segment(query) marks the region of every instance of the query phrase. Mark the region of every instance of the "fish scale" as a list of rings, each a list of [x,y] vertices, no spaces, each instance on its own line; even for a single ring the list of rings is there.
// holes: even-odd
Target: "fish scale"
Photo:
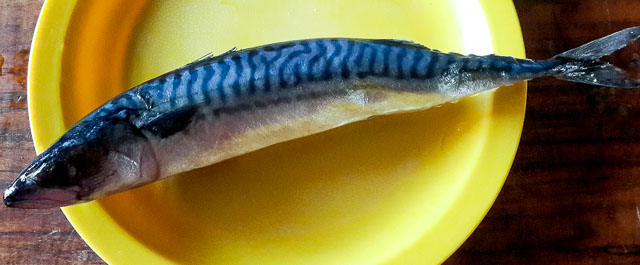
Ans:
[[[143,185],[183,172],[202,167],[278,143],[324,131],[373,116],[421,110],[450,102],[504,85],[544,76],[552,76],[569,81],[623,88],[640,88],[640,81],[630,77],[622,70],[599,59],[640,38],[640,27],[621,31],[545,60],[536,61],[495,55],[479,56],[440,52],[409,41],[350,39],[338,38],[292,41],[242,50],[232,50],[219,56],[209,56],[148,81],[117,96],[82,119],[24,169],[4,194],[4,204],[11,207],[34,208],[58,207],[96,199]]]

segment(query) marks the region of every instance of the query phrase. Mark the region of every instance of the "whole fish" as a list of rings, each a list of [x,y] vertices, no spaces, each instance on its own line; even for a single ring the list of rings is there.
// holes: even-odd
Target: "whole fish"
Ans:
[[[277,143],[317,133],[377,115],[422,110],[515,82],[548,76],[575,82],[621,88],[640,88],[639,80],[631,78],[622,70],[599,59],[640,38],[640,27],[626,29],[545,60],[533,60],[493,55],[481,56],[442,53],[409,41],[350,39],[338,38],[291,41],[242,50],[233,50],[218,56],[209,56],[146,82],[115,97],[82,119],[24,169],[13,183],[4,191],[4,204],[9,207],[32,208],[60,207],[89,201],[154,182],[172,175],[205,166]]]

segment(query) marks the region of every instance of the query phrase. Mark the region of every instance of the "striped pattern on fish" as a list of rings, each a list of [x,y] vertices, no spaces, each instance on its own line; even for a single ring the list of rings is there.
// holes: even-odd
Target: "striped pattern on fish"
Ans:
[[[145,83],[131,90],[105,105],[96,115],[108,115],[117,110],[124,108],[146,111],[134,121],[141,129],[175,111],[198,105],[209,106],[214,115],[229,114],[236,110],[267,108],[271,102],[292,101],[306,99],[305,95],[327,92],[333,88],[324,87],[319,91],[311,89],[299,90],[301,86],[311,83],[319,83],[335,80],[346,82],[350,80],[364,81],[382,78],[396,81],[395,89],[407,92],[438,92],[452,95],[461,94],[464,85],[469,85],[484,81],[491,87],[534,77],[554,66],[532,60],[493,56],[485,57],[441,53],[413,43],[391,40],[376,40],[326,39],[291,42],[266,46],[248,50],[232,51],[220,56],[208,57]],[[448,80],[452,78],[464,78],[465,74],[474,74],[465,80]],[[396,82],[402,80],[416,83],[406,86],[408,82]]]
[[[629,88],[640,88],[638,80],[630,78],[621,70],[599,59],[640,38],[640,28],[629,28],[546,60],[533,60],[494,55],[478,56],[439,52],[411,42],[395,40],[334,39],[300,40],[269,45],[243,50],[233,50],[218,56],[209,56],[146,82],[117,96],[82,119],[26,168],[4,194],[4,204],[11,206],[31,208],[62,206],[95,199],[153,182],[159,179],[214,163],[281,142],[324,131],[372,116],[424,109],[519,81],[548,76],[582,83]]]

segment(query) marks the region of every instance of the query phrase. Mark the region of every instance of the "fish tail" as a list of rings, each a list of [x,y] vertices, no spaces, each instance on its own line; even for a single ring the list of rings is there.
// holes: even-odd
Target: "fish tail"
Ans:
[[[630,88],[640,88],[640,80],[630,77],[628,73],[621,69],[601,59],[625,47],[640,38],[640,27],[631,27],[593,41],[576,48],[557,55],[546,61],[557,65],[551,70],[551,74],[559,79],[568,81],[609,87]]]

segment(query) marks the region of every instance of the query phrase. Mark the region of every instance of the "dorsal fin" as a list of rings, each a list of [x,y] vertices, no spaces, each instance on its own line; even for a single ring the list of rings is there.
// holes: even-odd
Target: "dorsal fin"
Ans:
[[[215,60],[221,58],[230,54],[238,51],[236,47],[233,47],[228,51],[218,55],[214,55],[212,52],[206,54],[192,62],[187,64],[180,68],[184,68],[195,65],[201,62]]]
[[[429,48],[419,43],[413,41],[401,39],[378,39],[372,41],[392,46],[408,46],[416,48],[427,49]]]
[[[149,80],[141,84],[140,85],[163,79],[172,74],[183,71],[188,68],[192,67],[196,67],[200,65],[203,65],[221,58],[238,51],[236,47],[233,48],[226,52],[218,55],[213,55],[213,53],[208,53],[204,55],[196,60],[185,65],[179,68],[172,70],[152,79]]]

